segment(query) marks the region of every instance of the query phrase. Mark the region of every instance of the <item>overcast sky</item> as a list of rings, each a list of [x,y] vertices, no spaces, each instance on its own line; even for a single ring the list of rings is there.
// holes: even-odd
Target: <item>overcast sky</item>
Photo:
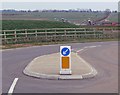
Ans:
[[[2,9],[10,9],[25,10],[30,10],[28,9],[33,10],[39,9],[37,10],[46,9],[78,9],[76,8],[85,9],[90,9],[88,8],[95,10],[103,10],[107,9],[114,10],[118,10],[118,2],[2,2]]]

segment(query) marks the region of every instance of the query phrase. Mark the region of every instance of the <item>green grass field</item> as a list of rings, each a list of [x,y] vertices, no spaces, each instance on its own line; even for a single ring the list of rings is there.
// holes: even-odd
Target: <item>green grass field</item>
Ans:
[[[76,28],[80,27],[73,24],[60,22],[54,21],[45,21],[31,20],[3,20],[2,23],[2,30],[7,30],[22,29],[30,29],[45,28],[72,28],[70,27],[75,28]]]
[[[78,26],[73,24],[60,22],[54,21],[48,21],[44,20],[46,21],[36,20],[2,20],[4,21],[0,21],[0,25],[3,27],[0,27],[0,31],[2,29],[3,30],[7,30],[22,29],[31,29],[46,28],[81,28],[79,27],[83,28],[81,27],[86,28],[90,28],[88,27],[92,28],[97,27],[95,26]],[[97,26],[99,28],[109,28],[116,29],[120,28],[120,27],[110,26]]]

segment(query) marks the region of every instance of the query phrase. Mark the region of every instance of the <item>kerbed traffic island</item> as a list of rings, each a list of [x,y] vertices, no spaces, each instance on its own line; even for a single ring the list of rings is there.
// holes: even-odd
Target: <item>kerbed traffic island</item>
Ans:
[[[88,63],[85,61],[79,56],[78,55],[77,53],[71,52],[71,68],[72,74],[64,75],[65,74],[61,75],[60,72],[60,55],[61,54],[57,53],[46,55],[40,56],[32,60],[32,62],[30,62],[24,70],[23,73],[29,76],[38,78],[42,79],[40,78],[47,79],[55,79],[59,80],[64,79],[80,79],[91,78],[97,75],[97,71]]]

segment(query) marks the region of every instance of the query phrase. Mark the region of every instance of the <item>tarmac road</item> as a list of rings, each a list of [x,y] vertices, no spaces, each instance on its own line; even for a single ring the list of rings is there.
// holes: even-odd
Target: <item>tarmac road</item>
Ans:
[[[17,49],[9,50],[2,51],[2,75],[3,73],[2,80],[2,89],[3,93],[7,93],[9,90],[13,81],[15,78],[19,78],[14,90],[14,93],[118,93],[118,42],[114,41],[112,42],[102,42],[82,43],[77,43],[67,44],[72,46],[72,49],[77,50],[83,49],[83,50],[79,52],[79,55],[85,60],[93,66],[98,71],[98,75],[96,77],[88,79],[82,80],[51,80],[39,79],[27,76],[22,73],[24,69],[30,61],[36,57],[43,55],[48,54],[59,52],[59,47],[60,45],[40,46],[38,46],[26,48]],[[91,46],[93,47],[88,47]]]

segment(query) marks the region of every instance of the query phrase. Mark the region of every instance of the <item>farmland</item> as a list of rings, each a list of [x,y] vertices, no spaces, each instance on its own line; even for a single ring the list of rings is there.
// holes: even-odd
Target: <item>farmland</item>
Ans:
[[[75,28],[80,27],[73,24],[67,23],[68,24],[64,23],[55,21],[45,21],[31,20],[3,20],[2,24],[2,28],[3,30],[7,30],[22,29],[28,29],[43,28],[71,28],[69,27]]]
[[[83,22],[89,18],[92,20],[95,20],[101,18],[105,16],[105,13],[103,12],[3,12],[2,15],[3,15],[2,19],[5,20],[53,20],[51,21],[57,20],[61,20],[61,18],[64,18],[72,22],[76,22],[79,23]],[[118,21],[117,19],[118,13],[111,13],[110,18],[109,16],[108,20],[112,21],[116,21],[114,22]]]
[[[2,24],[2,28],[3,30],[20,29],[30,29],[35,28],[33,29],[38,28],[78,28],[83,26],[76,26],[75,23],[78,24],[85,22],[89,19],[94,20],[96,20],[104,17],[105,15],[105,13],[103,12],[3,12],[2,15],[2,20],[3,20]],[[106,19],[110,21],[117,22],[118,20],[118,13],[111,13],[109,17]],[[72,23],[74,24],[66,23],[62,23],[61,18],[62,18],[66,19]]]
[[[3,11],[3,14],[2,21],[1,20],[0,22],[2,22],[2,33],[4,39],[2,40],[3,44],[13,44],[32,43],[37,43],[35,42],[42,44],[68,42],[78,42],[93,41],[113,40],[117,39],[116,33],[113,33],[114,30],[118,30],[118,27],[116,26],[100,26],[80,25],[76,25],[76,23],[81,23],[88,20],[89,18],[92,20],[96,20],[104,17],[105,15],[105,13],[103,12],[99,13],[89,13],[71,12],[24,12],[12,12],[4,13]],[[107,20],[116,21],[117,19],[117,13],[111,13],[111,14],[107,19]],[[62,21],[62,18],[67,19],[67,22]],[[107,30],[105,29],[108,28]]]

